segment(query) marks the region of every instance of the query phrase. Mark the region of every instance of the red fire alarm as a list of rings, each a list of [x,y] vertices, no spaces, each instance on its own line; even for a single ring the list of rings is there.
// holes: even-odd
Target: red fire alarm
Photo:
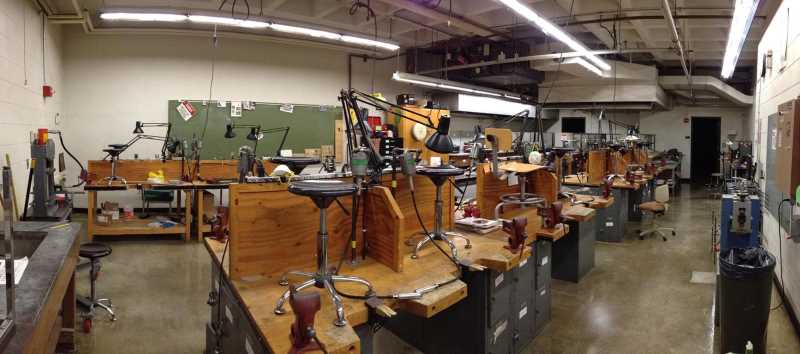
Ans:
[[[43,96],[46,97],[53,97],[54,93],[54,90],[52,86],[48,85],[43,85]]]

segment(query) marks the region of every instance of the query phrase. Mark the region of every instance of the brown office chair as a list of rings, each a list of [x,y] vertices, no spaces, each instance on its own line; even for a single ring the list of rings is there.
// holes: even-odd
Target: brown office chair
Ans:
[[[652,234],[657,234],[662,237],[663,241],[668,241],[664,233],[666,231],[671,232],[673,236],[676,236],[676,232],[674,228],[661,227],[657,224],[656,219],[658,217],[663,216],[669,207],[669,187],[666,183],[657,187],[655,191],[655,200],[639,204],[639,208],[645,213],[652,214],[651,222],[648,228],[644,230],[637,230],[640,240],[643,240],[645,236]]]

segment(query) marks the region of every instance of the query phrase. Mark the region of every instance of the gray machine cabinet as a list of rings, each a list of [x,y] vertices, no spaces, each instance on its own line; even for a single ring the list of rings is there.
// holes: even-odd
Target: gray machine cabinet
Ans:
[[[513,348],[513,353],[519,353],[532,342],[534,335],[535,314],[534,303],[535,267],[536,269],[535,257],[531,257],[523,262],[516,268],[512,271],[516,288],[512,301],[510,317],[514,330],[512,334]]]
[[[553,260],[552,277],[556,279],[574,282],[579,282],[594,266],[595,224],[594,218],[591,220],[582,222],[570,221],[568,223],[570,229],[568,234],[553,244]]]
[[[606,242],[622,242],[625,234],[625,226],[628,219],[628,207],[627,190],[618,188],[614,188],[611,195],[614,199],[614,203],[610,206],[605,208],[596,209],[595,221],[596,225],[596,240]],[[601,187],[589,187],[565,186],[562,188],[576,193],[595,196],[602,196],[603,192]]]

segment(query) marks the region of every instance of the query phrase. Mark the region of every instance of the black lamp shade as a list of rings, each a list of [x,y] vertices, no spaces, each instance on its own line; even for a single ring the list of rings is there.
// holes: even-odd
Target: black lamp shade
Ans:
[[[250,132],[247,136],[246,139],[252,141],[257,141],[259,137],[258,138],[259,133],[258,128],[252,127],[254,128],[251,128]]]
[[[224,137],[228,139],[231,139],[235,137],[236,135],[235,131],[234,133],[234,128],[231,124],[227,124],[226,127],[226,131]]]
[[[435,152],[445,154],[453,151],[453,143],[449,135],[450,117],[444,116],[439,119],[439,124],[436,130],[427,140],[425,144],[425,147]]]
[[[134,128],[133,134],[143,134],[144,132],[142,128],[142,122],[140,121],[136,121],[135,130]]]

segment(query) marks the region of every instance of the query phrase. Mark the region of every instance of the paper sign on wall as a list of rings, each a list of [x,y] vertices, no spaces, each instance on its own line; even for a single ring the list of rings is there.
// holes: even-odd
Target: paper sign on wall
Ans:
[[[287,113],[293,113],[294,106],[291,104],[282,104],[279,109],[280,109],[280,111]]]
[[[242,101],[242,108],[245,110],[255,110],[255,103],[252,101]]]
[[[227,101],[225,101],[219,100],[221,101],[217,101],[217,104],[219,108],[223,108],[227,107]]]
[[[233,117],[241,117],[242,115],[242,102],[240,101],[231,101],[231,111],[230,116]]]
[[[184,120],[187,121],[192,118],[196,111],[194,107],[187,101],[182,101],[177,105],[176,109]]]

